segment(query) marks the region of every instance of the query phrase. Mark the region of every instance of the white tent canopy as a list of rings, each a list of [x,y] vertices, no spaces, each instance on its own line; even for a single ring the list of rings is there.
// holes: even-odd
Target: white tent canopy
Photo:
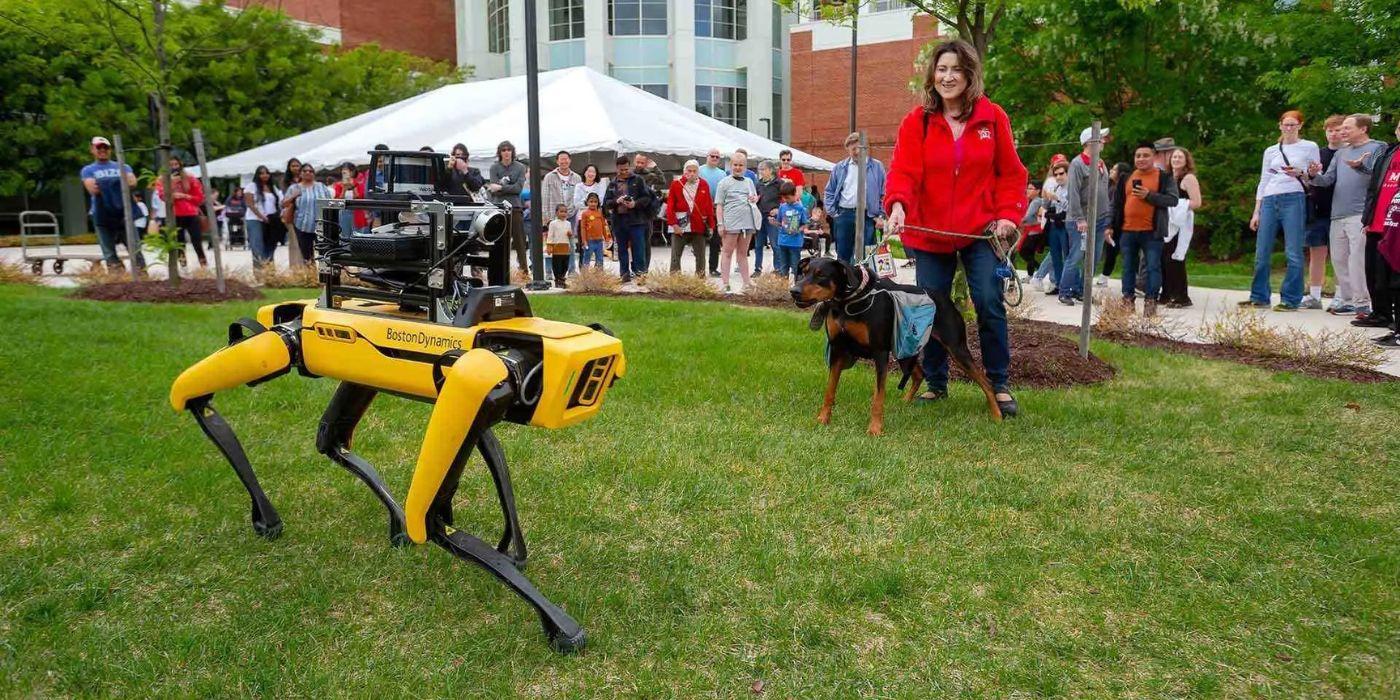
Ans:
[[[485,81],[453,84],[312,131],[209,162],[208,168],[213,177],[249,177],[260,164],[278,171],[292,156],[322,168],[347,161],[359,164],[368,163],[367,152],[377,144],[385,144],[394,150],[416,150],[424,145],[445,153],[456,143],[467,144],[474,165],[489,164],[499,141],[511,140],[523,161],[528,155],[526,79],[522,76]],[[703,158],[712,147],[727,154],[742,146],[753,157],[776,158],[783,145],[699,113],[583,66],[540,73],[541,152],[548,155],[564,149],[574,153],[608,151]],[[795,166],[806,169],[831,170],[833,163],[792,148]]]

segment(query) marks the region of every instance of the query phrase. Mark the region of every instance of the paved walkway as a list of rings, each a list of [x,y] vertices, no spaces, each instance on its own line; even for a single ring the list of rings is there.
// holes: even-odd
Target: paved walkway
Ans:
[[[1178,326],[1189,333],[1187,340],[1197,341],[1193,331],[1206,320],[1234,308],[1238,302],[1248,298],[1248,292],[1244,291],[1191,287],[1189,291],[1195,305],[1188,309],[1167,309],[1159,306],[1159,313],[1169,322],[1176,321]],[[1357,333],[1366,338],[1382,335],[1382,329],[1359,329],[1349,325],[1350,316],[1335,316],[1315,310],[1286,313],[1265,311],[1260,316],[1271,326],[1296,328],[1310,333],[1326,330]],[[1026,286],[1024,304],[1031,318],[1073,326],[1080,325],[1082,306],[1062,306],[1055,298]],[[86,270],[88,263],[73,262],[67,265],[62,276],[53,275],[51,266],[45,265],[44,284],[59,287],[75,286],[74,274]],[[247,250],[227,250],[222,252],[226,269],[235,272],[251,270],[251,257]],[[650,269],[655,273],[669,270],[670,250],[657,247],[652,252]],[[1390,350],[1381,371],[1400,377],[1400,351]],[[97,245],[64,246],[64,254],[96,255],[100,252]],[[0,260],[20,262],[21,249],[0,247]],[[914,284],[913,268],[900,265],[899,281]],[[695,270],[693,259],[688,249],[682,257],[682,268],[688,272]],[[1095,288],[1117,298],[1118,280],[1110,280],[1109,287]],[[165,278],[164,265],[154,264],[151,269],[152,277]],[[282,246],[277,253],[278,265],[287,265],[287,250]],[[605,268],[617,272],[617,261],[607,260]],[[771,269],[771,256],[765,256],[766,269]],[[735,273],[731,282],[737,287],[740,281]],[[206,251],[212,268],[212,251]],[[197,265],[191,250],[188,259]],[[642,291],[630,286],[624,291]],[[719,280],[711,279],[712,283],[719,287]]]

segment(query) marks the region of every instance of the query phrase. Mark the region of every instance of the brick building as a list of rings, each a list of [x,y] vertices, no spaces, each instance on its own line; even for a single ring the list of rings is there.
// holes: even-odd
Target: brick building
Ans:
[[[896,3],[876,3],[867,5],[860,18],[858,33],[857,126],[867,132],[871,155],[889,166],[900,120],[919,100],[908,84],[918,70],[915,65],[921,47],[939,37],[937,20]],[[842,144],[849,131],[850,99],[850,29],[820,22],[806,22],[792,26],[790,34],[792,94],[790,145],[835,162],[847,156]],[[824,185],[824,174],[808,181]]]
[[[229,7],[253,6],[276,7],[306,28],[319,32],[322,43],[352,47],[366,43],[376,43],[384,48],[402,51],[437,60],[455,62],[457,57],[456,37],[457,31],[454,0],[397,0],[387,3],[382,0],[228,0]]]

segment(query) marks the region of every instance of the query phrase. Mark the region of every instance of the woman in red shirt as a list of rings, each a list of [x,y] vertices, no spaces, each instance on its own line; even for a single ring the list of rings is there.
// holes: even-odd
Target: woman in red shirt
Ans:
[[[357,174],[357,167],[348,161],[341,164],[339,169],[340,179],[333,184],[332,191],[335,199],[363,199],[365,195],[365,179]],[[367,232],[370,227],[369,210],[346,210],[342,209],[339,216],[340,235],[343,242],[354,232]]]
[[[958,260],[962,261],[977,317],[983,364],[1004,416],[1015,416],[1018,408],[1009,390],[1010,349],[1002,286],[996,274],[998,259],[989,241],[945,235],[936,231],[978,236],[993,225],[998,235],[1013,236],[1026,208],[1027,171],[1017,155],[1009,119],[1003,109],[984,96],[981,61],[972,45],[955,39],[939,45],[932,54],[923,85],[924,105],[912,109],[901,122],[886,188],[887,227],[914,257],[918,285],[927,289],[950,293]],[[919,397],[928,402],[947,397],[947,352],[935,342],[924,349],[923,368],[930,388]]]
[[[173,197],[166,197],[163,188],[163,183],[157,179],[156,190],[163,201],[171,204],[180,242],[192,243],[201,267],[207,267],[207,259],[203,247],[202,207],[204,202],[204,193],[200,179],[183,172],[183,164],[180,158],[171,156],[168,163],[173,193]],[[184,253],[182,249],[179,254],[180,264],[184,264]]]
[[[696,262],[695,273],[703,278],[706,272],[706,256],[705,249],[707,233],[715,225],[714,216],[715,210],[708,184],[704,179],[699,177],[699,163],[692,159],[684,164],[682,177],[670,183],[666,207],[666,218],[672,232],[671,249],[671,273],[681,271],[681,259],[685,245],[690,244]]]

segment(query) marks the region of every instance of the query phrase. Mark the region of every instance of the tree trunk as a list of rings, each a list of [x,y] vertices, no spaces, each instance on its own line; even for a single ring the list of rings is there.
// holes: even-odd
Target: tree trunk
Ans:
[[[173,190],[168,164],[170,157],[170,127],[166,91],[169,75],[164,40],[166,9],[164,0],[152,0],[154,45],[157,73],[161,81],[155,93],[155,102],[159,143],[157,149],[162,195],[166,216],[166,230],[170,228],[169,224],[175,220]],[[179,263],[184,251],[182,245],[179,250],[170,252],[167,257],[168,278],[170,286],[179,286],[181,280],[180,276]]]

